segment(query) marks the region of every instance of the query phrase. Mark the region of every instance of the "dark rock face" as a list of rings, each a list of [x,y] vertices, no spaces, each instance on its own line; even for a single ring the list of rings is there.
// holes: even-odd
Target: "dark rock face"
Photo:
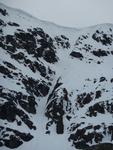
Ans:
[[[4,37],[5,36],[2,36],[1,43],[1,47],[7,50],[11,54],[13,54],[12,57],[13,58],[20,60],[20,59],[24,59],[24,54],[23,56],[22,52],[18,53],[19,54],[14,54],[14,52],[18,51],[15,49],[25,49],[28,54],[33,55],[38,59],[39,57],[43,57],[46,61],[50,63],[54,63],[58,61],[57,60],[55,49],[56,49],[53,44],[53,41],[49,35],[45,33],[44,32],[42,29],[38,28],[34,28],[32,29],[28,29],[28,32],[26,32],[22,30],[17,31],[13,34],[15,35],[8,35]],[[19,25],[13,22],[14,23],[9,22],[11,23],[7,23],[11,26],[19,26]],[[4,25],[3,21],[1,21],[1,25]],[[36,39],[36,38],[38,36],[42,39]],[[10,43],[10,47],[9,45]]]
[[[63,117],[64,113],[63,106],[63,99],[61,98],[57,100],[57,99],[54,101],[52,101],[52,98],[56,96],[57,93],[54,91],[63,83],[59,83],[59,80],[58,80],[52,92],[49,97],[48,101],[48,105],[47,106],[45,115],[49,118],[53,119],[52,120],[56,125],[56,131],[58,134],[62,134],[64,132],[63,129],[64,131],[63,122]],[[58,100],[58,104],[57,102]]]
[[[56,124],[56,130],[57,134],[63,134],[64,130],[64,128],[63,117],[67,110],[68,113],[70,110],[69,111],[70,102],[68,98],[68,93],[66,89],[65,88],[63,89],[59,87],[63,84],[61,83],[60,83],[59,79],[58,79],[51,94],[50,94],[48,98],[46,111],[45,115],[48,116],[46,117],[52,120],[52,122]],[[62,93],[63,93],[63,94],[59,96],[58,94],[59,92]],[[66,108],[63,106],[66,105]]]
[[[7,9],[4,9],[0,8],[0,13],[4,16],[8,15],[7,11],[5,10]]]
[[[100,82],[107,81],[105,77],[100,77]]]
[[[113,125],[112,123],[108,125],[109,124],[102,122],[104,123],[99,124],[93,123],[88,123],[90,124],[85,123],[86,118],[90,120],[90,119],[93,120],[93,118],[97,118],[100,114],[105,115],[106,113],[112,115],[112,101],[111,99],[98,102],[98,100],[102,98],[104,93],[105,92],[109,92],[103,88],[101,89],[96,87],[95,91],[94,91],[87,93],[85,92],[80,94],[80,92],[77,96],[75,103],[75,107],[77,110],[81,115],[81,119],[78,115],[78,120],[77,119],[75,123],[71,123],[70,127],[68,129],[71,134],[70,135],[68,139],[70,143],[71,141],[73,146],[78,149],[93,150],[91,149],[95,150],[96,148],[97,147],[90,146],[93,142],[97,143],[97,145],[103,141],[107,134],[109,134],[110,138],[110,142],[112,141],[113,137],[112,129],[113,131],[112,125]],[[101,84],[108,82],[108,79],[105,77],[103,76],[97,79],[94,79],[94,84],[98,82],[100,86],[100,83],[103,83]],[[83,112],[85,107],[87,108],[85,114],[86,112],[86,116],[85,116]],[[93,82],[89,79],[87,79],[88,82]],[[86,117],[87,115],[89,117]],[[80,118],[81,121],[79,121]],[[111,82],[110,80],[109,83]],[[99,148],[102,146],[98,147]]]
[[[8,22],[8,25],[12,26],[19,27],[19,24],[18,24],[14,22]]]
[[[96,94],[95,98],[98,99],[100,96],[101,98],[101,91],[99,89],[97,92],[96,90]]]
[[[5,128],[1,126],[0,127],[0,132],[1,136],[0,141],[1,145],[0,143],[0,147],[3,146],[5,146],[12,149],[16,148],[23,144],[24,141],[26,141],[26,142],[31,140],[33,137],[30,133],[23,133],[16,130],[11,129],[9,128]]]
[[[112,113],[113,109],[112,111],[113,107],[113,105],[112,101],[109,105],[109,101],[105,101],[107,102],[102,102],[96,103],[92,106],[89,107],[89,109],[87,113],[87,115],[91,117],[92,116],[97,116],[98,113],[104,114],[106,110],[107,111],[110,113]],[[106,107],[105,108],[105,106],[106,106]]]
[[[104,143],[102,144],[98,144],[94,146],[93,146],[89,149],[88,150],[92,149],[97,150],[113,150],[113,144],[109,143]]]
[[[80,52],[77,52],[73,51],[73,53],[72,51],[70,55],[73,57],[78,58],[82,60],[83,56]]]
[[[113,77],[111,80],[111,83],[113,83]]]
[[[52,63],[56,62],[57,61],[57,57],[56,59],[55,54],[53,50],[46,50],[43,55],[45,55],[43,57],[47,62]]]
[[[22,95],[24,94],[13,91],[8,90],[7,93],[3,92],[5,89],[2,87],[0,87],[1,94],[0,92],[1,101],[3,101],[3,99],[7,98],[7,102],[5,102],[0,104],[0,119],[7,120],[8,122],[12,122],[16,121],[18,122],[18,120],[16,118],[16,116],[19,116],[24,123],[31,129],[35,129],[36,128],[33,124],[33,123],[30,119],[28,115],[21,109],[17,108],[17,104],[19,103],[21,107],[27,111],[27,112],[35,114],[36,112],[35,106],[36,106],[35,98],[30,96]]]
[[[60,36],[56,36],[55,39],[56,42],[58,47],[60,47],[68,49],[70,48],[69,38],[65,37],[67,36],[62,35]]]
[[[90,146],[90,143],[91,145],[94,139],[95,143],[98,143],[102,142],[102,140],[104,137],[102,133],[100,132],[99,131],[100,128],[105,128],[105,125],[104,124],[100,126],[100,125],[95,126],[91,125],[81,129],[76,129],[81,126],[81,124],[77,125],[72,124],[74,125],[71,127],[71,131],[75,131],[75,133],[71,134],[68,140],[71,141],[73,141],[73,145],[78,149],[85,149],[90,150],[92,148],[95,150],[96,150],[97,147],[100,148],[102,148],[100,144],[100,146],[97,144],[99,146]],[[108,128],[107,126],[105,130],[107,131],[103,134],[107,134],[110,133],[110,134],[112,138],[112,126],[108,126]],[[91,129],[94,131],[90,133],[90,132],[87,131],[89,130]],[[107,147],[106,143],[104,146]]]
[[[92,51],[93,55],[100,57],[107,56],[108,55],[106,51],[104,50],[99,49],[98,51]]]
[[[92,93],[90,93],[86,94],[88,93],[84,93],[82,94],[77,96],[77,102],[80,108],[81,107],[82,107],[87,104],[91,102],[93,98],[94,93],[90,92]]]
[[[37,120],[40,114],[46,117],[44,124],[46,129],[45,133],[51,136],[52,126],[56,128],[55,132],[58,134],[64,134],[66,129],[68,142],[69,140],[76,149],[93,150],[108,149],[112,150],[112,144],[99,144],[104,142],[107,136],[109,138],[109,142],[113,143],[113,123],[112,123],[99,119],[104,116],[111,118],[113,115],[113,101],[112,97],[113,89],[112,85],[113,83],[113,75],[103,71],[112,59],[113,53],[113,32],[112,28],[106,27],[104,30],[103,26],[96,31],[95,27],[83,32],[77,31],[73,34],[71,29],[69,33],[64,31],[58,32],[52,34],[48,28],[44,27],[45,31],[41,27],[40,23],[37,22],[36,26],[33,24],[29,25],[28,20],[32,20],[32,17],[29,17],[24,14],[24,19],[20,11],[18,15],[15,13],[18,21],[12,19],[11,12],[6,9],[0,8],[0,13],[1,17],[0,22],[0,52],[1,56],[0,61],[0,78],[1,76],[0,85],[0,122],[3,124],[0,127],[0,147],[6,146],[11,149],[17,148],[21,145],[35,138],[34,130],[38,130],[38,122],[34,121],[36,114]],[[109,68],[113,65],[108,66],[108,71],[112,72],[113,67]],[[20,130],[25,128],[24,133]],[[26,24],[20,24],[24,22]],[[62,35],[57,35],[59,33]],[[84,73],[85,70],[85,77]]]
[[[0,117],[1,119],[5,119],[9,121],[9,122],[13,122],[15,120],[16,114],[16,109],[13,103],[12,104],[9,102],[10,103],[6,102],[5,104],[0,107]]]
[[[103,32],[105,31],[101,31],[101,33],[98,29],[96,32],[96,33],[93,34],[92,37],[96,42],[99,42],[106,46],[109,45],[111,45],[113,40],[113,35],[112,34],[108,35]]]
[[[3,20],[0,19],[0,26],[6,26],[6,25]]]
[[[29,28],[25,30],[21,29],[21,24],[11,21],[6,22],[0,19],[0,26],[3,27],[7,26],[11,28],[15,28],[15,32],[12,34],[4,34],[4,33],[1,27],[0,32],[0,47],[5,53],[9,55],[9,56],[12,61],[4,60],[3,61],[0,66],[0,72],[1,76],[4,80],[8,79],[16,82],[15,87],[19,86],[19,91],[15,88],[12,90],[2,85],[0,87],[0,96],[1,100],[0,105],[0,118],[3,122],[8,123],[15,123],[18,127],[18,131],[8,128],[1,127],[1,132],[3,135],[2,139],[0,139],[0,146],[5,146],[9,148],[16,148],[23,144],[25,140],[26,142],[30,141],[33,137],[30,133],[21,133],[19,127],[23,126],[23,123],[30,130],[35,130],[37,129],[32,120],[31,114],[33,115],[37,113],[36,109],[38,105],[38,101],[35,100],[39,97],[40,99],[46,96],[49,92],[53,76],[55,75],[55,71],[52,70],[49,66],[44,64],[43,61],[39,60],[40,58],[44,60],[48,63],[55,63],[59,60],[56,55],[56,49],[53,43],[54,40],[40,28]],[[30,71],[27,71],[34,74],[38,74],[36,79],[30,75],[26,75],[23,71],[25,67]],[[0,13],[5,17],[8,16],[7,9],[0,9]],[[6,129],[5,135],[3,134]],[[18,68],[18,65],[22,67]],[[60,125],[58,121],[58,126]],[[11,136],[9,133],[11,131]],[[7,134],[8,131],[8,135]]]
[[[76,41],[75,46],[77,46],[81,44],[82,44],[82,42],[86,39],[88,39],[89,35],[89,33],[85,35],[82,35],[79,37],[78,38]]]
[[[25,86],[28,93],[32,95],[33,93],[37,96],[42,96],[42,97],[47,95],[49,91],[49,88],[43,80],[42,82],[36,81],[32,78],[27,78],[29,79],[23,79],[22,82]]]
[[[94,105],[92,108],[92,105],[89,109],[90,114],[88,115],[92,116],[92,115],[96,116],[97,114],[97,112],[105,114],[103,113],[105,113],[104,109],[104,105],[103,107],[100,103],[100,106],[98,103]]]
[[[99,64],[103,63],[103,61],[96,61],[98,56],[100,59],[106,57],[110,55],[112,55],[112,48],[111,49],[113,41],[113,37],[112,30],[111,28],[107,28],[109,29],[105,31],[101,29],[94,31],[93,35],[87,32],[87,33],[82,35],[76,40],[75,45],[74,52],[73,50],[72,52],[73,56],[74,54],[73,52],[81,53],[74,56],[78,58],[81,57],[81,59],[85,60],[85,62],[91,64],[89,63],[97,62],[98,65]],[[99,44],[103,46],[105,46],[105,48],[102,48],[104,47],[98,49],[96,46],[86,41],[91,38],[92,38],[93,42],[97,42]],[[91,56],[91,58],[87,59],[87,56]],[[95,57],[94,59],[92,55],[96,56]],[[107,50],[107,47],[109,47],[109,48]],[[82,55],[81,56],[79,55],[81,54]]]
[[[9,68],[16,70],[16,67],[12,64],[8,62],[5,61],[4,64]],[[2,67],[3,67],[3,66],[2,65]]]
[[[10,71],[6,68],[4,66],[0,66],[0,73],[1,73],[5,75],[10,78],[12,78],[11,74],[10,76]]]

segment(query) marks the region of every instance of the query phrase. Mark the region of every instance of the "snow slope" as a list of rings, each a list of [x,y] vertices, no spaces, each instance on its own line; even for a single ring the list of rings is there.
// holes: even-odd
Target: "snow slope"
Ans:
[[[62,27],[52,23],[40,20],[20,10],[10,8],[0,3],[0,150],[16,149],[21,150],[27,149],[50,150],[57,149],[68,150],[90,148],[101,143],[111,143],[111,150],[113,149],[112,142],[113,144],[113,73],[113,25],[111,24],[103,24],[81,29]]]

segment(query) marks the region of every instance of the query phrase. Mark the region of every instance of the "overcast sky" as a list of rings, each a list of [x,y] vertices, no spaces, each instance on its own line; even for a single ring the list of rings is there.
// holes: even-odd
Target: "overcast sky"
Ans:
[[[84,27],[92,25],[94,25],[102,23],[113,23],[113,0],[0,0],[0,2],[1,2],[15,8],[19,8],[27,12],[40,19],[50,21],[60,25],[71,27],[75,27],[77,28]]]

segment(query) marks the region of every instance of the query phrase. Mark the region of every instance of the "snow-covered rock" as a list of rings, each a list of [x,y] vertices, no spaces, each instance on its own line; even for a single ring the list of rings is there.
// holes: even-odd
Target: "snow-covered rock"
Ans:
[[[92,149],[96,147],[102,146],[108,149],[107,147],[113,148],[112,144],[113,142],[113,64],[113,24],[103,24],[81,29],[62,27],[52,23],[40,20],[20,10],[10,8],[0,3],[0,149],[15,148],[19,150],[30,149],[46,150],[60,149],[64,150],[81,149],[87,148]],[[104,143],[112,143],[110,144],[106,144]]]

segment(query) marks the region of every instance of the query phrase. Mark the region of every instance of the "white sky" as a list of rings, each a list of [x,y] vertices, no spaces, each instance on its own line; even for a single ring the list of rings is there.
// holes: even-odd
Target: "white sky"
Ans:
[[[19,8],[25,11],[42,20],[45,20],[53,22],[57,24],[70,27],[74,27],[78,28],[93,25],[104,23],[113,23],[113,0],[0,0],[0,2],[1,2],[15,8]]]

